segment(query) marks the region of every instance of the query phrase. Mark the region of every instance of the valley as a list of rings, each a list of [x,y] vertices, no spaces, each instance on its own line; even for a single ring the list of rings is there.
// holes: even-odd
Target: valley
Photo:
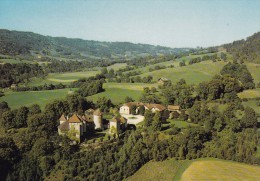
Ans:
[[[94,42],[96,48],[90,53],[81,47],[87,48],[90,42],[81,40],[44,37],[28,34],[48,44],[40,44],[22,49],[15,47],[11,51],[26,51],[19,54],[0,55],[1,76],[0,118],[0,143],[2,152],[10,155],[0,157],[7,165],[0,168],[6,170],[7,175],[0,176],[12,179],[33,177],[34,180],[82,180],[146,180],[259,180],[259,145],[260,87],[260,67],[254,60],[237,58],[227,45],[212,48],[176,49],[145,45],[121,43]],[[124,45],[131,50],[124,51]],[[24,33],[25,39],[31,39]],[[15,155],[12,161],[8,158]],[[102,49],[105,45],[109,49]],[[5,48],[0,51],[11,50]]]

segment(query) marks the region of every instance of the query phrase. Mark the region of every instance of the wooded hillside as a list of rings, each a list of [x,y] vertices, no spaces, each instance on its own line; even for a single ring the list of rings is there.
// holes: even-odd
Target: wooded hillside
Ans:
[[[0,32],[0,54],[14,56],[20,55],[21,56],[31,56],[36,57],[40,56],[51,57],[59,57],[73,59],[96,58],[115,58],[132,57],[146,55],[156,55],[159,53],[166,54],[170,54],[182,51],[189,50],[187,49],[174,49],[166,47],[149,45],[147,44],[135,44],[127,42],[103,42],[88,40],[67,38],[63,37],[55,37],[45,36],[30,32],[11,31],[3,29]]]
[[[257,63],[260,63],[260,32],[258,32],[253,35],[249,37],[245,40],[244,39],[242,40],[234,41],[233,43],[227,44],[224,45],[224,48],[226,48],[228,52],[232,54],[234,57],[234,59],[240,62],[245,62],[245,61]]]

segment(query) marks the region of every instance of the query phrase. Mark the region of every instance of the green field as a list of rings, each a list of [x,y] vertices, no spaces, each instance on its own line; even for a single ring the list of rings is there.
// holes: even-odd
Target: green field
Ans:
[[[9,59],[8,59],[0,59],[0,63],[8,63],[12,64],[23,63],[32,63],[32,61],[24,60]]]
[[[171,159],[160,162],[151,161],[146,164],[142,167],[132,176],[125,180],[132,181],[136,180],[145,181],[159,180],[170,181],[194,181],[217,180],[221,181],[240,180],[247,180],[249,181],[260,180],[260,166],[254,166],[237,162],[223,160],[210,158],[203,158],[205,159],[187,160],[181,160],[183,161]]]
[[[11,108],[17,108],[21,106],[29,106],[33,104],[39,104],[42,109],[46,106],[45,105],[56,99],[60,99],[64,98],[68,95],[68,91],[71,89],[57,89],[59,90],[55,90],[37,91],[17,92],[10,91],[6,92],[5,91],[5,96],[1,97],[0,96],[0,101],[6,101]]]
[[[260,97],[260,88],[256,88],[258,89],[246,90],[240,93],[238,93],[239,98],[255,98]]]
[[[186,128],[190,126],[199,126],[196,124],[190,123],[186,121],[174,120],[168,119],[167,121],[168,123],[163,126],[167,126],[169,124],[173,126],[173,125],[178,128]]]
[[[219,74],[219,73],[222,68],[222,67],[227,63],[222,61],[213,63],[212,61],[206,61],[198,63],[192,65],[188,65],[183,67],[179,67],[163,69],[145,73],[140,76],[142,77],[150,75],[153,76],[153,80],[156,81],[160,78],[163,77],[169,79],[174,83],[175,83],[181,79],[185,79],[188,84],[197,84],[203,81],[209,81],[214,75]]]
[[[130,181],[157,181],[162,180],[166,181],[169,180],[169,181],[173,179],[173,177],[177,172],[181,165],[184,161],[177,161],[173,159],[169,159],[171,160],[168,160],[160,162],[151,161],[147,163],[142,167],[133,175],[125,180]]]
[[[135,100],[138,101],[141,95],[142,91],[144,87],[155,87],[158,85],[154,84],[150,84],[134,83],[106,83],[102,86],[105,90],[104,92],[91,96],[88,97],[88,99],[93,101],[96,102],[96,100],[100,97],[105,97],[111,99],[111,101],[115,104],[123,103],[126,96],[130,96],[131,97]]]
[[[257,105],[257,101],[255,100],[249,100],[246,102],[241,103],[246,107],[248,106],[249,107],[253,108],[257,114],[258,113],[260,116],[260,107],[258,106]]]
[[[206,160],[202,159],[204,160],[200,160],[192,162],[190,166],[186,169],[182,175],[180,180],[182,181],[193,180],[216,180],[223,181],[242,180],[253,181],[260,180],[260,167],[258,166],[254,166],[240,163],[236,162],[226,161],[214,159],[210,160]]]
[[[256,84],[260,82],[260,66],[259,64],[249,63],[245,63],[248,69],[252,75],[254,79],[254,81]]]
[[[9,91],[5,92],[5,96],[1,97],[0,96],[0,101],[6,101],[9,105],[12,108],[16,108],[22,106],[27,106],[33,104],[39,104],[44,109],[45,105],[55,99],[58,99],[65,98],[68,93],[70,89],[68,88],[66,89],[49,90],[43,91],[37,91],[17,92]],[[106,83],[104,84],[105,92],[100,93],[89,97],[88,96],[88,100],[91,100],[95,102],[98,98],[99,97],[106,97],[112,100],[112,102],[116,104],[123,103],[126,96],[130,96],[131,97],[135,100],[139,100],[140,97],[143,89],[143,87],[147,87],[158,86],[155,84],[143,84],[137,83],[133,84],[129,83]]]
[[[125,63],[116,63],[107,67],[108,70],[114,68],[112,69],[117,70],[121,68],[124,68],[128,65]]]
[[[51,73],[45,78],[44,79],[40,78],[33,78],[32,81],[27,84],[29,86],[36,86],[46,84],[44,83],[48,84],[52,83],[53,84],[57,84],[61,83],[64,84],[68,84],[81,78],[86,78],[91,76],[95,76],[100,71],[86,71],[82,72],[76,72],[58,73]]]

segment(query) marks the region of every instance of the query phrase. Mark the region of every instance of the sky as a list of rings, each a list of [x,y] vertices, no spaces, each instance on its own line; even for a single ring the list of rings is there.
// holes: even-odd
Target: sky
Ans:
[[[187,47],[195,47],[200,46],[205,47],[219,45],[248,37],[259,31],[260,31],[260,0],[0,0],[0,29],[5,29],[21,31],[28,31],[38,33],[44,35],[74,38],[80,38],[88,40],[130,42],[166,46],[174,48]]]

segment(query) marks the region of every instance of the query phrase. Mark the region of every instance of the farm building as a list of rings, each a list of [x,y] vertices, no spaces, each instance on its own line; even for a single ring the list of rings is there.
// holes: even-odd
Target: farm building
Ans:
[[[122,114],[129,114],[127,115],[131,114],[131,110],[132,106],[136,106],[136,108],[137,108],[143,105],[143,103],[139,102],[130,102],[123,104],[120,108],[119,113]]]
[[[145,109],[149,109],[150,110],[153,112],[159,111],[160,112],[165,110],[166,108],[166,107],[160,104],[144,104]]]
[[[164,85],[170,81],[169,79],[165,78],[159,78],[158,81],[159,84]]]
[[[152,112],[156,112],[157,111],[161,112],[165,110],[168,110],[170,112],[176,112],[180,113],[180,106],[176,105],[168,105],[167,108],[163,105],[159,104],[151,104],[139,102],[130,102],[123,104],[120,108],[120,114],[127,114],[127,115],[131,114],[131,110],[132,106],[135,106],[136,108],[136,113],[137,113],[139,108],[143,105],[146,110],[148,109],[152,111]]]
[[[180,106],[176,105],[168,105],[167,107],[168,111],[172,112],[176,112],[180,113]]]

